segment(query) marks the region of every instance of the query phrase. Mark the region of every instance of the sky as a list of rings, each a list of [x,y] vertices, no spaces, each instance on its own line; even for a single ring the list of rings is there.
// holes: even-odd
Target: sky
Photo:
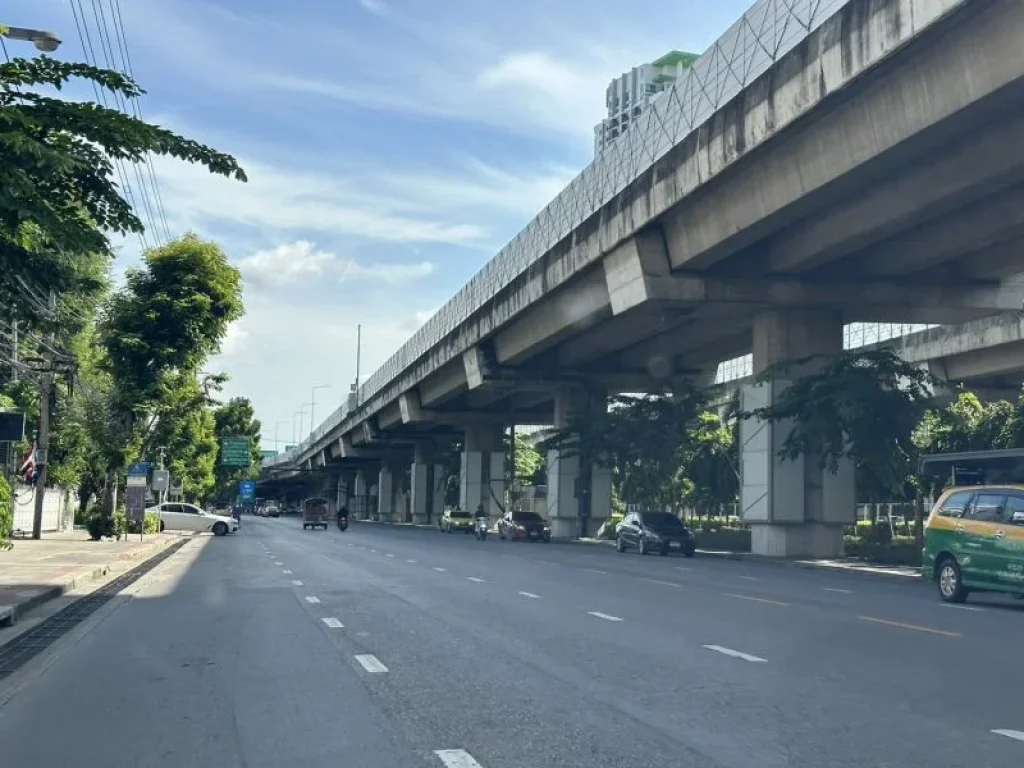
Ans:
[[[144,118],[235,156],[247,172],[249,183],[226,180],[174,159],[154,158],[153,169],[169,231],[176,235],[190,230],[217,242],[244,276],[246,315],[230,329],[219,354],[205,368],[230,374],[224,395],[249,397],[262,423],[264,448],[282,448],[310,431],[309,403],[314,399],[317,424],[340,405],[355,378],[357,325],[362,327],[362,376],[365,380],[593,158],[593,126],[603,117],[605,88],[612,77],[674,49],[703,52],[748,8],[750,0],[407,0],[4,0],[0,22],[55,31],[64,41],[55,57],[83,61],[82,19],[100,64],[105,62],[96,16],[111,30],[118,5],[133,73],[147,93],[139,103]],[[143,247],[138,238],[117,239],[116,275],[138,262]],[[34,55],[30,44],[10,42],[10,55]],[[94,98],[71,89],[71,98]]]

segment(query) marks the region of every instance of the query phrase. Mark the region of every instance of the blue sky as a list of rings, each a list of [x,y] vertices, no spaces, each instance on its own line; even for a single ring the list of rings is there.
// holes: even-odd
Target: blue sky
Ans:
[[[333,385],[317,393],[317,422],[339,404],[355,375],[355,325],[363,324],[363,375],[375,369],[571,179],[592,157],[592,127],[602,116],[605,86],[617,74],[672,49],[702,52],[749,7],[750,0],[516,0],[210,0],[119,0],[134,73],[147,92],[141,104],[145,117],[236,156],[249,173],[249,184],[226,181],[176,161],[157,159],[154,164],[171,232],[194,231],[218,241],[245,276],[247,315],[232,330],[221,355],[209,365],[232,375],[227,394],[250,396],[264,425],[265,446],[291,439],[293,418],[315,383]],[[70,0],[6,0],[0,22],[53,30],[63,38],[60,58],[83,59]],[[120,242],[119,269],[138,259],[138,240]],[[9,52],[28,56],[31,46],[10,42]],[[93,0],[83,0],[87,24],[94,25]],[[95,0],[108,14],[113,0]]]

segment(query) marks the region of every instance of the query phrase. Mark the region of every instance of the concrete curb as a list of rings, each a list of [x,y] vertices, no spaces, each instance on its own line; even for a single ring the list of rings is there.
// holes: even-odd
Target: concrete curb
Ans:
[[[50,601],[104,577],[114,568],[114,562],[83,572],[64,582],[50,586],[12,606],[0,606],[0,626],[12,626],[16,624],[20,615],[28,612]],[[137,560],[147,560],[155,556],[173,542],[173,537],[159,539],[145,548],[136,551],[116,562],[129,562]]]

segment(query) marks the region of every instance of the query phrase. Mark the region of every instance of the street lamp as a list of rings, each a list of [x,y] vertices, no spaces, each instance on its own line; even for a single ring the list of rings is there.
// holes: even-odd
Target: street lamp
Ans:
[[[295,421],[293,420],[284,420],[278,421],[275,425],[275,430],[274,447],[275,451],[279,451],[279,447],[280,443],[278,439],[278,433],[280,425],[283,424],[293,423]]]
[[[303,427],[303,421],[306,410],[307,407],[311,405],[309,402],[301,403],[300,409],[297,415],[299,416],[299,434],[300,440]]]
[[[315,395],[318,390],[330,388],[330,384],[325,384],[323,385],[316,385],[312,387],[311,404],[311,409],[310,413],[311,417],[311,433],[315,425],[314,415],[315,411]]]
[[[0,34],[13,40],[18,40],[32,42],[38,50],[48,53],[56,50],[60,45],[62,41],[55,33],[48,31],[16,27],[5,27],[0,24]]]

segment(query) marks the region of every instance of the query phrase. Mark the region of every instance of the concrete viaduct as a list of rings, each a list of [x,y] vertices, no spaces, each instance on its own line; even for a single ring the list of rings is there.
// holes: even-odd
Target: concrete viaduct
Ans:
[[[349,495],[375,471],[382,517],[392,515],[395,479],[411,467],[412,510],[418,521],[437,508],[434,453],[439,442],[462,433],[461,504],[468,509],[503,497],[503,432],[509,424],[562,424],[571,412],[603,407],[608,392],[662,390],[678,377],[710,381],[720,362],[752,351],[754,373],[777,361],[841,351],[844,322],[961,323],[1021,310],[1024,290],[1012,277],[1024,271],[1019,245],[1024,235],[1024,3],[1006,0],[763,0],[755,4],[639,122],[589,166],[302,444],[267,468],[278,481],[320,470]],[[853,472],[823,473],[811,462],[778,462],[784,427],[746,423],[742,431],[742,507],[756,553],[831,556],[842,551],[842,525],[854,519]],[[583,496],[595,521],[608,513],[610,481],[602,471],[581,472],[574,457],[549,455],[549,501],[554,534],[575,534]],[[748,406],[769,402],[786,381],[743,389]]]

